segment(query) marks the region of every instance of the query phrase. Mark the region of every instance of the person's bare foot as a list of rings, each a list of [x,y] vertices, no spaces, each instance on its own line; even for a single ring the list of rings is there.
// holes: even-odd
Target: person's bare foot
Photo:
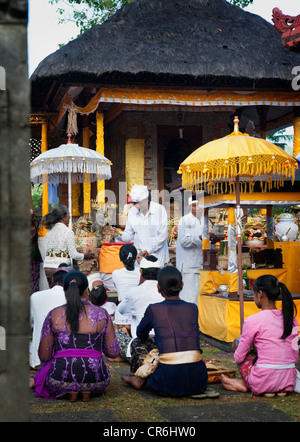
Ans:
[[[122,380],[132,387],[137,390],[140,390],[144,384],[145,383],[145,379],[137,376],[122,376]]]
[[[121,328],[121,332],[122,330],[127,336],[131,337],[130,333],[129,332],[127,327],[125,326]]]
[[[243,379],[229,378],[229,377],[222,374],[221,376],[221,380],[223,388],[229,391],[246,392],[248,391],[248,389]]]

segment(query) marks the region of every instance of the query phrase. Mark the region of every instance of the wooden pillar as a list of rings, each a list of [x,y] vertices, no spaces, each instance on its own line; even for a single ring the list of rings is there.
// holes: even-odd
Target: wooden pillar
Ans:
[[[294,117],[293,121],[294,131],[294,138],[293,153],[293,157],[296,158],[300,153],[300,108],[298,107],[294,107]]]
[[[262,106],[257,106],[257,112],[259,116],[260,122],[260,134],[261,138],[266,139],[267,121],[267,116],[269,108],[269,106],[264,105]]]
[[[97,133],[96,138],[96,151],[102,155],[104,155],[104,115],[100,107],[99,107],[96,113],[96,129]],[[97,201],[100,205],[105,203],[105,182],[106,181],[102,180],[97,182]]]

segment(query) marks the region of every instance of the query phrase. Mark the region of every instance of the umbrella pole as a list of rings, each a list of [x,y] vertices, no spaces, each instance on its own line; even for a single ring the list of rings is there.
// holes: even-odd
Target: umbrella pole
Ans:
[[[71,172],[68,172],[68,205],[70,217],[69,224],[69,229],[72,230],[72,185],[71,176]]]
[[[237,229],[237,247],[238,281],[238,291],[240,306],[240,328],[241,332],[244,320],[244,309],[243,288],[242,265],[242,253],[241,230],[241,220],[240,197],[240,186],[239,173],[236,178],[236,195]]]

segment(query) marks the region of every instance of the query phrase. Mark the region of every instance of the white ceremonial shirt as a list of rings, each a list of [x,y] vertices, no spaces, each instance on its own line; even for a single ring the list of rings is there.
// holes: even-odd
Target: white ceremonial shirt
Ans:
[[[46,232],[46,255],[44,263],[44,268],[58,268],[61,263],[65,263],[70,266],[72,263],[71,259],[78,260],[84,260],[84,254],[77,252],[75,243],[75,239],[74,232],[68,227],[64,224],[59,222]],[[53,250],[53,253],[49,252]]]
[[[139,267],[135,267],[133,271],[127,270],[124,266],[122,269],[114,270],[112,273],[112,279],[118,294],[118,302],[122,301],[127,292],[138,285],[140,281],[140,271]]]
[[[148,212],[144,215],[135,207],[132,207],[129,212],[125,229],[121,236],[115,239],[118,241],[128,242],[133,241],[134,245],[137,249],[146,250],[150,255],[154,255],[158,258],[160,266],[162,267],[169,262],[169,253],[167,241],[168,233],[168,219],[166,209],[161,205],[151,201]]]
[[[157,286],[157,280],[145,280],[142,284],[135,288],[131,289],[120,304],[118,305],[117,310],[123,315],[129,315],[132,317],[131,328],[131,334],[132,338],[136,338],[136,329],[138,325],[143,317],[146,309],[150,304],[159,303],[165,300],[158,291]]]
[[[63,288],[62,286],[57,285],[50,289],[39,291],[32,294],[30,298],[30,307],[31,325],[33,329],[32,338],[30,349],[30,366],[33,368],[40,365],[40,360],[38,356],[38,352],[43,324],[46,317],[51,310],[62,305],[66,304],[66,300]]]
[[[176,267],[182,274],[189,273],[199,273],[199,269],[201,269],[203,264],[202,255],[202,240],[198,237],[203,235],[203,224],[191,212],[181,218],[178,227],[178,231],[176,251]]]

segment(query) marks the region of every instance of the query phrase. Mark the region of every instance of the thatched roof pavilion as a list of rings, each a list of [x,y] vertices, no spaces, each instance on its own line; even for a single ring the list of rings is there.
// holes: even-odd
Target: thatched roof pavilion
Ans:
[[[151,187],[161,189],[165,187],[166,156],[164,152],[173,151],[175,162],[177,149],[183,144],[178,135],[178,127],[184,127],[183,137],[187,144],[183,150],[185,155],[203,143],[228,133],[235,114],[239,116],[241,130],[245,129],[249,120],[253,121],[256,131],[262,134],[291,124],[300,117],[299,111],[300,101],[292,87],[292,67],[300,65],[300,54],[291,53],[282,45],[281,38],[272,25],[260,17],[230,4],[225,0],[135,0],[101,25],[97,25],[43,60],[32,75],[32,111],[43,116],[55,145],[65,136],[66,119],[64,113],[69,106],[76,106],[80,131],[87,126],[93,131],[98,121],[96,117],[101,112],[104,132],[105,153],[116,165],[113,173],[114,179],[108,184],[113,190],[121,179],[128,181],[126,161],[126,142],[132,139],[144,140],[143,150],[145,161],[144,172],[141,179]],[[97,136],[89,136],[89,147],[97,147]],[[166,168],[175,169],[171,163]],[[114,154],[119,161],[114,161]]]
[[[52,80],[76,83],[152,83],[164,85],[186,85],[212,87],[241,87],[277,89],[282,88],[289,88],[292,77],[291,70],[296,64],[300,65],[300,55],[296,56],[284,48],[280,37],[272,25],[259,16],[252,14],[230,4],[224,0],[136,0],[120,10],[102,25],[97,25],[43,60],[32,75],[33,88]]]

